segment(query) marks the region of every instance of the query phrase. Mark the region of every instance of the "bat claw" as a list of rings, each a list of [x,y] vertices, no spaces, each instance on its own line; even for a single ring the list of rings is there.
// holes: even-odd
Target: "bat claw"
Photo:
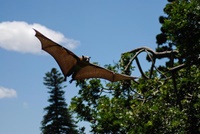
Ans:
[[[72,79],[68,82],[72,83],[74,80],[75,79]]]
[[[64,81],[68,80],[67,79],[66,75],[64,78]]]

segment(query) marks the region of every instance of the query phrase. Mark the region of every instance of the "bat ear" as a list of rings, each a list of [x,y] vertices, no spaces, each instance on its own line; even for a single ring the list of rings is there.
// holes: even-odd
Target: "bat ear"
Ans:
[[[89,62],[91,57],[88,57],[87,55],[86,60],[88,62]]]

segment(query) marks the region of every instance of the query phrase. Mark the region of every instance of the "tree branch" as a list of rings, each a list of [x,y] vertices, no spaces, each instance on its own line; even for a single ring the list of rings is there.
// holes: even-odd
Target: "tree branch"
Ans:
[[[161,74],[166,77],[160,70],[159,71],[155,65],[156,59],[159,58],[157,59],[164,58],[170,58],[171,54],[176,55],[174,54],[178,54],[178,51],[174,50],[170,51],[158,52],[156,52],[151,49],[147,47],[140,47],[128,52],[122,53],[122,55],[126,53],[130,53],[134,54],[133,56],[125,68],[125,71],[129,68],[133,61],[136,60],[136,62],[138,66],[139,70],[141,74],[144,78],[148,79],[152,77],[153,69],[154,68]],[[141,52],[146,52],[149,57],[151,60],[152,64],[150,72],[150,77],[148,78],[144,73],[140,65],[139,61],[137,57]],[[149,54],[150,53],[152,54]]]
[[[136,56],[135,60],[136,58],[136,62],[138,66],[139,70],[141,74],[145,79],[149,79],[144,73],[139,62],[138,58]]]
[[[170,58],[171,54],[171,53],[176,54],[178,54],[178,51],[176,50],[168,51],[160,52],[156,52],[151,49],[147,47],[139,47],[141,48],[137,48],[131,51],[129,51],[121,54],[130,53],[135,53],[139,52],[142,53],[140,52],[146,51],[151,52],[149,53],[154,54],[152,55],[156,58],[166,58],[166,57]],[[137,54],[138,55],[140,53]]]

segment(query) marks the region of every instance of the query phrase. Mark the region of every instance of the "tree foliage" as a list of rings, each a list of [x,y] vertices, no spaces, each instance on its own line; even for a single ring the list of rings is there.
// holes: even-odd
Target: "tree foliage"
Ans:
[[[51,71],[51,72],[46,73],[46,75],[44,78],[44,85],[46,85],[49,90],[48,92],[50,95],[48,102],[51,104],[43,109],[46,111],[46,112],[41,123],[42,125],[41,130],[43,134],[75,134],[77,133],[76,126],[74,123],[74,120],[73,122],[72,117],[68,110],[67,105],[65,101],[64,94],[65,92],[61,89],[65,87],[62,86],[64,79],[58,71],[54,68]]]
[[[176,49],[179,51],[179,55],[176,57],[178,58],[180,63],[185,62],[189,64],[193,64],[194,61],[197,65],[199,58],[198,60],[199,55],[200,45],[199,46],[200,41],[199,36],[200,38],[200,4],[199,0],[175,0],[172,2],[167,4],[165,8],[164,7],[164,12],[168,15],[166,16],[160,16],[159,20],[162,25],[161,29],[161,33],[157,35],[157,42],[159,46],[156,51],[160,51]]]
[[[80,87],[79,94],[72,99],[71,105],[71,109],[76,112],[79,119],[90,122],[93,133],[114,133],[118,134],[125,133],[134,133],[138,134],[149,133],[162,133],[166,134],[171,133],[200,133],[200,67],[199,69],[200,58],[199,54],[200,48],[200,4],[199,0],[170,0],[164,9],[166,16],[162,16],[158,19],[162,25],[161,29],[161,33],[156,36],[158,46],[156,51],[143,47],[135,49],[129,52],[123,53],[118,63],[114,65],[106,65],[107,68],[116,72],[120,72],[131,75],[135,68],[138,68],[141,74],[141,78],[136,81],[123,81],[111,83],[102,81],[98,79],[93,79],[85,81],[78,81],[76,85]],[[152,63],[148,71],[144,72],[140,64],[138,57],[142,53],[147,53],[147,60]],[[165,66],[155,66],[157,59],[167,59],[168,59]],[[136,62],[136,67],[131,63]]]

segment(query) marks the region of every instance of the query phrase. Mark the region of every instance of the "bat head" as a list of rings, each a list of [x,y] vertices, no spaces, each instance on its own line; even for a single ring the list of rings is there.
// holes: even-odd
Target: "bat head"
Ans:
[[[89,62],[91,57],[87,56],[83,56],[82,54],[82,57],[80,59],[83,61]]]

